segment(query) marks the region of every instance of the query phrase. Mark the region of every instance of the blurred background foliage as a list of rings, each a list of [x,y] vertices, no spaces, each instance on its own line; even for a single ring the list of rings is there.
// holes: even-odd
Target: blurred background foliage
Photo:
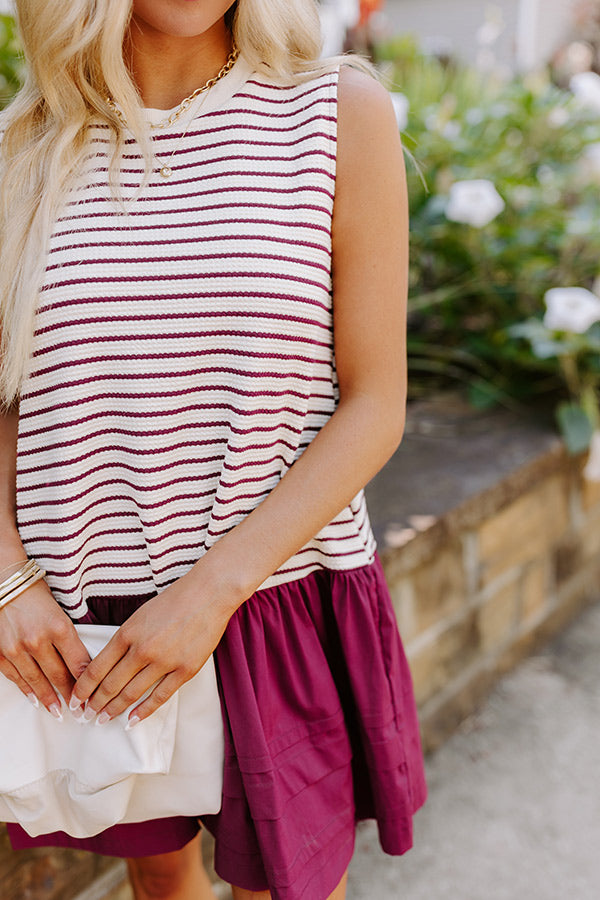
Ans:
[[[550,67],[524,75],[509,76],[504,69],[467,64],[452,57],[423,53],[414,39],[403,35],[375,42],[368,47],[398,103],[399,124],[407,152],[411,226],[411,254],[409,312],[409,384],[412,398],[460,382],[474,405],[484,407],[496,404],[551,410],[558,400],[568,400],[586,412],[587,431],[599,429],[598,394],[600,383],[599,325],[586,339],[547,334],[540,339],[546,290],[556,287],[577,286],[600,291],[600,83],[595,104],[584,104],[568,89],[563,70],[553,76]],[[475,179],[487,180],[504,200],[504,208],[483,225],[450,220],[446,213],[453,184]],[[6,104],[20,84],[25,70],[11,16],[0,14],[0,107]]]
[[[413,158],[408,164],[411,222],[411,258],[409,314],[409,353],[413,396],[457,380],[465,384],[472,402],[483,406],[499,402],[509,405],[555,398],[564,388],[564,377],[555,357],[538,358],[528,341],[507,329],[522,320],[544,314],[544,292],[555,286],[577,285],[591,287],[600,271],[600,162],[593,149],[600,148],[600,116],[577,101],[571,92],[556,86],[547,71],[514,77],[470,67],[453,60],[424,55],[411,38],[399,37],[376,47],[377,60],[389,78],[392,90],[402,91],[410,103],[403,141]],[[468,179],[489,179],[505,202],[505,209],[484,227],[456,223],[445,216],[451,184]]]
[[[9,15],[2,14],[0,18],[0,107],[6,105],[21,84],[24,74],[24,64],[15,30],[14,19]]]

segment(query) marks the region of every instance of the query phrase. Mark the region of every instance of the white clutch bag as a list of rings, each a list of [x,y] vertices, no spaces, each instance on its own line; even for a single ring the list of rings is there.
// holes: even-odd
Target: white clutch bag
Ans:
[[[219,812],[221,805],[224,756],[223,722],[212,655],[199,672],[156,711],[129,731],[125,731],[129,710],[104,725],[96,726],[94,720],[83,724],[66,711],[60,723],[42,707],[35,709],[13,683],[0,674],[0,821],[19,823],[31,837],[61,830],[76,838],[90,837],[113,825],[179,815],[196,816]],[[75,625],[79,635],[93,659],[117,630],[115,626]]]

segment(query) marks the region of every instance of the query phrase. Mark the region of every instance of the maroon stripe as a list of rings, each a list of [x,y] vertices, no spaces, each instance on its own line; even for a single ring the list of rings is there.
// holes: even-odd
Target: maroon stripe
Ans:
[[[101,400],[112,399],[132,400],[139,399],[143,400],[154,399],[180,398],[204,392],[215,392],[242,397],[258,397],[262,398],[271,397],[283,398],[296,397],[304,401],[310,400],[329,400],[331,395],[314,393],[306,394],[291,390],[277,391],[248,391],[235,387],[221,387],[206,385],[199,385],[177,390],[165,391],[128,392],[114,391],[100,392],[77,399],[62,402],[23,412],[20,418],[24,420],[40,415],[46,415],[58,410],[84,406],[89,403]],[[220,402],[212,404],[213,408],[225,408],[224,404]],[[233,407],[241,414],[251,414],[242,408]],[[175,415],[179,409],[175,408],[167,411]],[[130,415],[129,411],[121,411],[119,415]],[[263,407],[261,411],[265,413],[272,411]],[[296,411],[296,415],[302,415],[301,411]],[[61,428],[59,424],[54,428]],[[253,409],[252,414],[258,411]]]
[[[80,577],[93,571],[99,569],[104,569],[113,567],[121,569],[132,568],[148,567],[148,559],[143,559],[136,561],[123,561],[92,564],[84,567],[84,562],[90,556],[98,552],[105,552],[120,551],[126,549],[118,547],[104,547],[88,552],[85,556],[74,569],[66,570],[61,570],[51,569],[46,566],[46,574],[52,578],[67,578],[71,577],[79,572]],[[145,550],[144,545],[140,545],[132,548],[127,548],[128,552],[132,550]],[[63,588],[63,593],[69,593],[76,589],[69,589]]]
[[[248,177],[256,179],[279,178],[290,180],[297,179],[303,176],[323,175],[335,183],[335,175],[327,170],[315,166],[297,170],[293,173],[285,172],[259,172],[251,170],[231,170],[226,173],[228,178]],[[279,189],[271,185],[262,186],[254,184],[250,187],[243,187],[234,182],[221,188],[208,190],[209,193],[237,192],[255,190],[263,191],[268,187],[269,192],[297,192],[299,187]],[[171,201],[187,199],[200,195],[196,192],[182,194],[158,195],[154,190],[151,196],[140,196],[136,199],[136,203],[161,203],[166,200]],[[65,203],[66,208],[88,203],[107,202],[102,198],[97,196],[96,191],[104,187],[103,182],[91,182],[87,188],[94,196]],[[196,184],[218,179],[223,180],[223,172],[201,174],[187,178],[177,178],[177,188],[187,184]],[[323,187],[307,183],[303,189],[325,193],[333,199],[333,195]],[[139,184],[122,181],[121,188],[139,189]],[[165,190],[176,186],[165,180],[161,185]]]
[[[151,573],[150,575],[127,578],[119,578],[115,577],[105,578],[93,578],[86,581],[83,575],[78,585],[70,588],[60,587],[60,591],[61,595],[67,595],[79,592],[89,591],[92,586],[109,585],[129,585],[154,583]]]
[[[211,236],[211,242],[217,242],[250,241],[257,240],[281,244],[288,244],[295,247],[314,249],[331,256],[331,249],[322,244],[299,239],[280,236],[248,234],[218,234]],[[196,233],[193,237],[182,238],[127,241],[127,246],[136,247],[150,246],[154,247],[189,244],[197,244],[201,239]],[[115,241],[102,241],[101,246],[96,242],[87,242],[61,245],[52,247],[52,253],[64,252],[68,250],[81,249],[100,246],[105,247],[118,247],[123,246],[123,242]],[[203,227],[209,223],[182,223],[180,227],[193,227],[196,231],[199,227]],[[156,226],[139,226],[145,229],[152,229]],[[74,232],[60,232],[61,237]],[[235,224],[240,224],[238,219]],[[53,238],[59,236],[55,234]]]
[[[244,358],[269,360],[272,364],[273,360],[272,354],[250,350],[238,350],[234,348],[216,350],[211,348],[203,350],[178,351],[141,354],[141,353],[112,354],[108,357],[104,355],[75,360],[65,360],[55,364],[37,369],[30,375],[31,380],[69,367],[109,361],[114,365],[118,362],[133,361],[168,360],[196,358],[206,356],[219,356],[227,352],[227,356],[240,356]],[[296,362],[328,367],[332,364],[329,359],[317,360],[296,354],[290,354],[278,353],[277,359],[283,362]],[[28,393],[23,393],[22,398],[29,397]]]
[[[259,78],[251,77],[246,80],[245,85],[253,84],[260,88],[272,90],[278,92],[284,92],[295,90],[304,83],[284,85],[258,80]],[[326,88],[328,88],[332,82],[331,80],[327,81],[325,77],[332,73],[322,73],[322,75],[317,76],[319,80],[323,79]]]
[[[167,499],[146,503],[138,499],[134,500],[129,494],[116,494],[103,497],[93,501],[73,514],[53,518],[45,516],[43,519],[39,519],[19,521],[20,526],[25,528],[33,524],[44,525],[58,525],[67,523],[81,517],[94,508],[104,504],[122,501],[133,503],[140,509],[147,510],[153,510],[183,500],[195,500],[200,496],[209,495],[215,491],[201,493],[197,492],[175,494]],[[194,510],[198,516],[211,511],[211,507]],[[117,513],[107,512],[101,518],[111,517]],[[21,508],[19,504],[19,512]]]
[[[23,438],[29,438],[35,435],[51,432],[60,428],[66,430],[74,426],[83,424],[98,418],[114,417],[123,418],[156,418],[164,416],[178,415],[184,413],[204,411],[209,409],[226,410],[240,416],[270,415],[283,413],[287,413],[302,418],[302,412],[286,406],[274,408],[270,410],[260,409],[245,410],[228,403],[196,403],[181,407],[177,410],[132,410],[128,411],[116,410],[103,410],[66,422],[62,422],[58,425],[50,425],[21,432]],[[23,415],[29,418],[37,414],[37,411],[31,411]],[[288,430],[297,430],[292,427],[287,423]],[[315,410],[311,414],[317,414],[321,411]]]
[[[137,504],[140,503],[134,494],[155,491],[185,483],[200,483],[213,480],[218,478],[219,471],[201,475],[197,474],[182,476],[166,481],[150,485],[145,485],[120,477],[111,478],[98,482],[91,487],[86,487],[81,491],[61,498],[60,505],[64,507],[92,494],[97,490],[119,485],[130,488],[133,494],[116,495],[111,499],[124,500],[130,500]],[[57,504],[56,500],[47,497],[40,500],[36,500],[25,503],[20,501],[19,506],[20,511],[43,507],[53,506]],[[217,484],[208,490],[196,491],[195,496],[199,498],[215,495]],[[102,497],[97,500],[93,500],[92,505],[102,502],[106,499]],[[42,490],[46,485],[37,487]],[[80,514],[75,512],[75,516]]]
[[[237,206],[254,209],[267,208],[276,209],[280,206],[272,204],[263,204],[248,200],[244,202],[229,202],[232,194],[239,195],[239,193],[264,195],[266,187],[259,185],[241,185],[237,184],[218,188],[214,187],[203,191],[195,191],[180,195],[175,195],[165,198],[171,201],[182,200],[188,201],[194,198],[210,197],[222,194],[228,195],[226,202],[220,204],[214,203],[209,209],[225,209]],[[97,217],[106,218],[107,212],[103,211],[95,212],[91,211],[80,215],[71,214],[60,218],[58,222],[73,221],[79,218],[87,219]],[[269,186],[269,193],[282,195],[293,194],[297,195],[299,191],[298,186],[287,188]],[[321,186],[311,186],[307,184],[303,189],[323,194],[333,202],[334,196],[332,192]],[[91,198],[69,202],[66,206],[81,207],[95,202],[106,203],[102,199]],[[136,218],[143,215],[156,215],[157,210],[145,211],[139,207],[134,210],[130,210],[129,218]],[[327,216],[331,216],[331,209],[325,209],[306,202],[299,207],[308,210],[314,209]],[[160,211],[161,216],[172,214],[179,214],[181,210],[181,204],[176,208],[171,209],[163,207]],[[307,223],[304,227],[322,230],[329,234],[329,229],[325,226],[317,225],[313,223]],[[194,208],[186,207],[187,212],[202,211],[203,207]],[[157,199],[140,197],[137,202],[148,201]]]
[[[90,519],[79,529],[71,533],[58,535],[55,533],[37,534],[30,538],[25,535],[25,539],[28,543],[47,542],[62,542],[70,540],[80,536],[84,531],[97,522],[109,519],[112,520],[116,518],[132,518],[139,519],[135,511],[115,511],[110,513],[103,513]],[[54,520],[32,520],[29,522],[22,522],[17,514],[18,525],[20,530],[32,525],[40,525],[53,524],[61,521],[60,519]],[[139,532],[139,528],[131,529],[119,529],[114,527],[109,530],[96,532],[92,536],[96,538],[105,534],[111,534]]]
[[[175,371],[167,372],[154,372],[150,377],[154,379],[164,379],[191,378],[215,373],[232,374],[240,378],[250,378],[289,379],[315,383],[331,384],[330,379],[321,376],[269,371],[257,372],[223,366],[209,366],[198,369],[191,369],[179,372]],[[116,375],[109,373],[102,373],[97,375],[56,383],[22,394],[22,400],[45,395],[54,391],[67,389],[71,391],[77,386],[118,379],[119,382],[128,381],[145,380],[149,377],[147,373],[127,372]]]
[[[236,98],[256,100],[266,103],[275,104],[284,104],[288,105],[295,100],[299,100],[318,92],[322,94],[328,89],[329,85],[318,84],[296,95],[293,99],[288,96],[284,97],[261,97],[255,94],[244,92],[239,92],[234,95]],[[317,103],[328,103],[328,98],[326,95],[318,98],[309,105],[313,106]],[[246,84],[253,83],[259,86],[267,86],[261,85],[257,82],[251,82],[247,81]]]
[[[215,149],[215,145],[210,144],[200,158],[188,163],[178,162],[177,170],[182,171],[188,168],[200,169],[201,167],[225,163],[227,175],[233,162],[240,161],[247,162],[254,161],[287,165],[308,156],[312,157],[321,156],[330,160],[335,160],[337,155],[325,149],[312,147],[311,149],[292,154],[280,154],[276,155],[262,154],[253,155],[246,152],[237,154],[230,152],[223,156],[212,156],[208,153]],[[175,149],[171,154],[171,161],[191,153],[197,153],[199,148],[196,144]],[[155,135],[153,139],[156,143],[161,140],[178,143],[184,135],[170,134],[168,135]],[[121,167],[120,174],[133,174],[140,175],[144,173],[142,169],[130,169]],[[93,171],[95,175],[108,173],[108,166],[96,166]],[[161,151],[161,153],[168,153],[168,147]],[[85,190],[90,190],[91,185],[87,185]],[[224,142],[220,145],[232,146]],[[296,173],[290,171],[290,176]],[[132,154],[130,158],[135,158]]]
[[[303,203],[297,204],[281,204],[253,202],[239,202],[231,201],[226,203],[205,205],[187,209],[189,213],[204,212],[222,209],[228,211],[235,208],[275,210],[283,212],[296,210],[300,211],[321,213],[330,216],[331,210],[312,204]],[[310,222],[301,222],[286,220],[276,220],[256,218],[240,218],[238,219],[221,219],[201,221],[192,221],[187,224],[183,223],[176,227],[189,227],[197,228],[205,226],[221,224],[256,224],[290,226],[296,226],[321,230],[329,236],[329,228]],[[73,222],[84,219],[106,218],[106,212],[87,212],[80,215],[71,215],[59,218],[57,222]],[[91,227],[84,230],[95,231],[131,231],[131,227],[115,225]],[[156,213],[152,210],[141,210],[137,208],[128,215],[135,217],[151,216]],[[136,231],[147,229],[157,229],[156,223],[149,225],[136,225]],[[180,213],[180,209],[166,210],[161,210],[161,216]],[[72,234],[72,231],[54,232],[54,237]],[[298,193],[291,189],[287,192],[278,189],[276,193]],[[213,192],[200,193],[193,196],[202,196]]]
[[[214,448],[216,444],[227,444],[225,439],[218,440],[207,438],[206,439],[185,441],[163,447],[153,448],[131,448],[123,446],[118,447],[119,454],[130,453],[137,457],[167,452],[171,453],[177,449],[196,447],[209,445]],[[63,458],[51,463],[25,468],[19,468],[17,473],[20,477],[36,472],[43,472],[56,466],[67,468],[101,453],[109,452],[114,453],[115,447],[111,444],[67,459]],[[99,466],[99,468],[116,466],[134,469],[122,461],[116,463],[112,461]],[[20,486],[20,491],[32,490],[36,489],[37,485]],[[223,454],[212,457],[207,457],[202,461],[216,461],[222,458]],[[154,471],[153,466],[142,470],[150,472]],[[93,472],[97,469],[86,469],[86,472]],[[56,485],[61,482],[52,482]]]
[[[294,335],[287,335],[274,332],[264,332],[246,331],[238,329],[216,329],[212,331],[196,331],[180,334],[176,332],[136,334],[135,341],[154,340],[164,341],[173,339],[177,340],[183,337],[187,340],[193,340],[220,337],[234,338],[245,337],[254,339],[296,342],[329,349],[330,344],[309,337]],[[63,341],[46,348],[41,348],[34,351],[33,356],[37,357],[70,347],[79,347],[84,345],[127,341],[131,340],[131,335],[99,335],[97,336]],[[104,359],[109,362],[112,358],[108,356]],[[226,352],[226,348],[221,348],[221,352]]]
[[[111,552],[133,552],[142,550],[146,550],[146,546],[143,542],[142,544],[122,545],[104,545],[101,547],[89,549],[80,559],[80,564],[82,564],[90,557],[98,553]],[[42,558],[46,559],[65,560],[75,558],[79,558],[82,548],[80,547],[74,551],[61,554],[57,553],[44,553]],[[128,532],[139,533],[140,528],[133,529],[122,529],[121,532]],[[103,531],[93,536],[106,535],[113,535],[112,531]],[[73,570],[64,572],[61,574],[68,575],[76,574],[77,568]],[[118,565],[139,565],[135,562],[125,562]],[[46,571],[50,571],[46,566]]]
[[[199,291],[170,293],[162,293],[151,298],[144,294],[120,295],[118,299],[119,303],[146,302],[150,299],[159,299],[163,301],[195,299],[199,300],[225,298],[229,301],[234,298],[247,299],[256,299],[279,300],[315,306],[330,313],[330,304],[325,304],[314,298],[299,295],[268,291],[241,291],[217,291],[203,292]],[[107,296],[93,296],[89,297],[78,297],[62,300],[53,300],[39,308],[39,314],[74,305],[92,304],[106,302],[114,302],[115,297]]]
[[[255,122],[235,122],[235,131],[237,136],[245,131],[256,131],[259,126],[262,133],[285,134],[303,128],[312,123],[319,123],[328,122],[337,123],[336,117],[319,113],[308,117],[302,121],[283,126],[267,125],[265,120],[270,121],[275,117],[267,115],[263,112],[258,111],[254,113],[262,118],[260,126]],[[206,137],[224,132],[231,132],[231,124],[224,124],[211,127],[204,127],[199,131],[191,131],[187,133],[191,138],[200,137]],[[206,121],[208,117],[215,118],[222,116],[229,116],[233,113],[239,113],[244,114],[251,111],[246,108],[229,108],[225,110],[216,110],[206,114],[202,118]],[[128,138],[123,142],[127,147],[138,143],[135,138]],[[333,142],[333,135],[325,133],[325,137]],[[321,132],[315,131],[309,135],[314,138],[315,134]]]
[[[27,449],[18,448],[18,458],[46,451],[53,451],[69,446],[78,445],[86,441],[102,435],[111,435],[119,434],[141,438],[147,437],[151,438],[175,433],[189,429],[189,423],[182,424],[163,429],[134,431],[121,428],[102,429],[88,434],[84,437],[79,437],[69,440],[65,439],[51,445]],[[241,429],[226,421],[220,421],[203,424],[203,429],[207,427],[227,427],[231,433],[239,435],[255,434],[257,432],[279,431],[279,425],[261,426],[248,429]],[[300,435],[301,431],[283,423],[283,428],[295,434]],[[239,451],[244,452],[251,449],[260,449],[261,444],[251,444]],[[278,437],[277,442],[293,450],[295,446]],[[235,448],[230,447],[231,452],[235,452]],[[101,452],[109,448],[103,447]]]
[[[19,487],[21,494],[31,491],[35,491],[45,488],[54,488],[74,483],[106,469],[116,469],[145,474],[149,475],[174,469],[182,465],[204,465],[210,462],[220,462],[223,458],[223,454],[200,458],[179,459],[160,466],[136,466],[120,461],[108,461],[89,468],[71,477],[56,480],[52,482],[48,481],[43,484],[38,483]],[[201,476],[203,480],[220,475],[218,471],[209,475],[205,474]],[[61,460],[60,467],[65,469],[72,461]],[[38,471],[46,471],[46,466],[36,467]],[[115,447],[106,447],[107,451],[114,452]],[[134,452],[136,456],[140,456],[140,452],[137,448]],[[76,499],[75,496],[70,496],[70,500]],[[111,483],[105,480],[104,484]],[[20,476],[24,473],[21,469]]]
[[[252,259],[280,261],[310,267],[321,270],[328,274],[330,273],[330,268],[324,264],[304,259],[300,257],[293,257],[277,254],[255,253],[246,251],[242,253],[228,252],[201,254],[142,257],[132,256],[128,258],[91,258],[77,259],[49,265],[45,268],[47,272],[60,268],[66,268],[70,266],[95,265],[99,263],[103,265],[122,264],[137,264],[183,262],[198,262],[212,260],[239,259],[247,260]],[[131,244],[132,248],[137,245]],[[181,277],[178,272],[177,277]]]
[[[53,290],[70,286],[80,285],[140,282],[160,282],[169,277],[162,274],[155,274],[145,273],[138,275],[131,275],[99,276],[84,278],[55,281],[42,285],[42,291]],[[252,279],[261,278],[266,280],[275,277],[273,273],[253,271],[236,271],[235,273],[218,271],[219,272],[203,272],[177,273],[177,280],[198,280],[251,278]],[[326,290],[323,283],[299,276],[280,272],[276,272],[276,278]]]
[[[179,537],[184,534],[200,533],[201,536],[206,530],[206,521],[201,524],[202,525],[184,527],[178,526],[177,528],[161,533],[160,536],[152,537],[147,535],[145,538],[147,544],[159,544],[171,537],[175,535]],[[180,546],[179,542],[176,546],[171,548],[175,552]],[[177,514],[174,514],[167,519],[177,518]],[[194,546],[200,546],[200,542],[195,542]],[[152,559],[154,559],[154,554],[151,554]]]
[[[199,140],[196,144],[197,149],[203,152],[222,147],[233,149],[246,146],[258,146],[287,148],[296,146],[310,140],[314,142],[318,140],[323,140],[336,144],[336,136],[326,131],[317,129],[307,133],[285,135],[289,139],[273,140],[260,140],[250,137],[241,137],[237,130],[233,132],[224,140],[213,140],[203,143]],[[102,132],[108,132],[108,127],[100,124],[93,124],[90,145],[93,149],[83,163],[91,163],[100,159],[108,160],[106,149],[112,146],[111,139],[101,136]],[[143,158],[138,151],[122,154],[122,160],[137,160],[141,162]],[[190,136],[201,139],[205,133],[201,131],[193,131]],[[130,148],[134,143],[130,138],[126,143]],[[145,169],[141,168],[135,171],[141,175]],[[226,132],[227,128],[219,128],[220,131]],[[285,152],[280,158],[287,158]],[[96,164],[94,170],[99,169]],[[102,170],[107,171],[103,166]]]
[[[40,335],[65,327],[84,325],[106,324],[112,322],[128,322],[133,323],[151,321],[175,321],[223,319],[237,319],[250,320],[254,319],[284,323],[292,322],[296,324],[307,325],[330,332],[332,325],[304,316],[295,316],[288,313],[279,312],[222,310],[222,311],[209,310],[199,307],[195,310],[189,311],[146,313],[131,313],[120,315],[111,314],[102,316],[92,316],[84,318],[75,318],[50,324],[36,329],[34,333]],[[184,338],[187,333],[182,331]]]

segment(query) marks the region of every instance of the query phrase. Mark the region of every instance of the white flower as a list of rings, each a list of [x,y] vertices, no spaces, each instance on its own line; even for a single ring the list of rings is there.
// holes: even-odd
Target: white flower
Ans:
[[[589,71],[575,74],[570,81],[570,89],[581,104],[594,110],[600,112],[600,75],[594,72]]]
[[[445,214],[449,220],[478,227],[484,227],[499,215],[505,207],[504,201],[491,181],[484,179],[476,179],[455,182],[450,189],[449,198]]]
[[[510,199],[512,205],[518,209],[522,209],[529,205],[535,198],[535,190],[529,186],[523,185],[517,185],[511,190]]]
[[[408,114],[410,105],[407,97],[403,94],[399,92],[391,92],[390,94],[394,109],[398,125],[399,130],[402,131],[407,127],[408,121]]]
[[[593,434],[591,440],[589,453],[587,461],[583,471],[583,475],[587,480],[600,482],[600,431],[596,430]]]
[[[568,111],[565,106],[557,105],[550,112],[548,116],[548,124],[553,128],[560,128],[568,123],[570,116]]]
[[[582,177],[589,181],[600,181],[600,142],[593,142],[586,146],[580,159],[578,168]]]
[[[446,122],[441,129],[441,134],[448,140],[453,141],[457,139],[461,133],[461,128],[459,123],[455,120],[451,120]]]
[[[600,321],[600,298],[590,291],[579,287],[570,287],[566,288],[553,288],[546,292],[544,299],[546,306],[546,311],[543,322],[546,328],[553,331],[567,331],[584,334],[596,321]]]

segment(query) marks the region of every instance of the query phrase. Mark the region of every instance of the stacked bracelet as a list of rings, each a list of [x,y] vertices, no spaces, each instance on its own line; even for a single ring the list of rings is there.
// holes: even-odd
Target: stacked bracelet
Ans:
[[[29,559],[24,562],[17,563],[18,568],[0,583],[0,610],[8,604],[34,584],[42,579],[46,573],[34,560]],[[5,568],[4,572],[9,571]]]

